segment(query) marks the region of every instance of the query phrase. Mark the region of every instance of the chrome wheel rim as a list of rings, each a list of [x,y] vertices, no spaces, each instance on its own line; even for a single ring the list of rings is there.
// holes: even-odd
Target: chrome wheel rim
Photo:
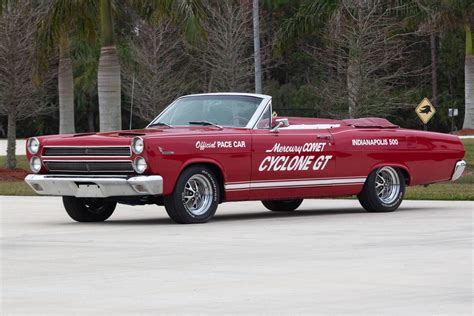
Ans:
[[[205,214],[208,210],[212,203],[213,197],[213,193],[211,184],[208,178],[203,175],[199,174],[194,174],[186,183],[184,189],[182,201],[185,208],[187,212],[194,216],[199,216]]]
[[[394,168],[390,167],[383,167],[377,171],[376,175],[375,186],[375,190],[378,198],[382,203],[387,204],[391,204],[396,201],[399,195],[400,191],[400,181],[399,176],[397,172]]]

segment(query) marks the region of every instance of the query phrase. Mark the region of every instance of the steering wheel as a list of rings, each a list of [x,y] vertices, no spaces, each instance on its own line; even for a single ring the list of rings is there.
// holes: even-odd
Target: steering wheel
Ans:
[[[234,116],[233,119],[234,123],[236,121],[238,121],[239,125],[246,126],[248,122],[248,119],[244,117],[240,116]],[[241,123],[243,124],[240,124]]]

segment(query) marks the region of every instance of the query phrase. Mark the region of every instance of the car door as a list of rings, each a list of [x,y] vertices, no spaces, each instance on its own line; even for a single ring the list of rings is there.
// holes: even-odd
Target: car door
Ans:
[[[282,199],[289,198],[317,196],[320,188],[333,185],[335,167],[334,140],[328,129],[319,129],[306,125],[298,125],[283,127],[273,131],[267,124],[257,124],[256,128],[252,130],[251,180],[249,185],[251,199]],[[261,119],[270,121],[268,117]]]

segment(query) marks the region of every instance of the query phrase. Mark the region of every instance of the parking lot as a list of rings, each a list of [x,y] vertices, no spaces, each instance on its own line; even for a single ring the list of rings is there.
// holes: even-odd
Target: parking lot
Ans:
[[[356,200],[306,200],[297,212],[290,214],[278,214],[267,211],[259,202],[230,203],[221,205],[213,221],[199,225],[178,225],[171,222],[161,206],[119,206],[108,222],[84,224],[72,222],[63,210],[60,197],[6,197],[0,198],[1,244],[1,314],[39,313],[43,314],[198,313],[246,313],[320,314],[335,313],[368,314],[392,313],[397,314],[431,314],[472,315],[473,308],[473,202],[405,201],[397,212],[389,213],[365,213]]]

